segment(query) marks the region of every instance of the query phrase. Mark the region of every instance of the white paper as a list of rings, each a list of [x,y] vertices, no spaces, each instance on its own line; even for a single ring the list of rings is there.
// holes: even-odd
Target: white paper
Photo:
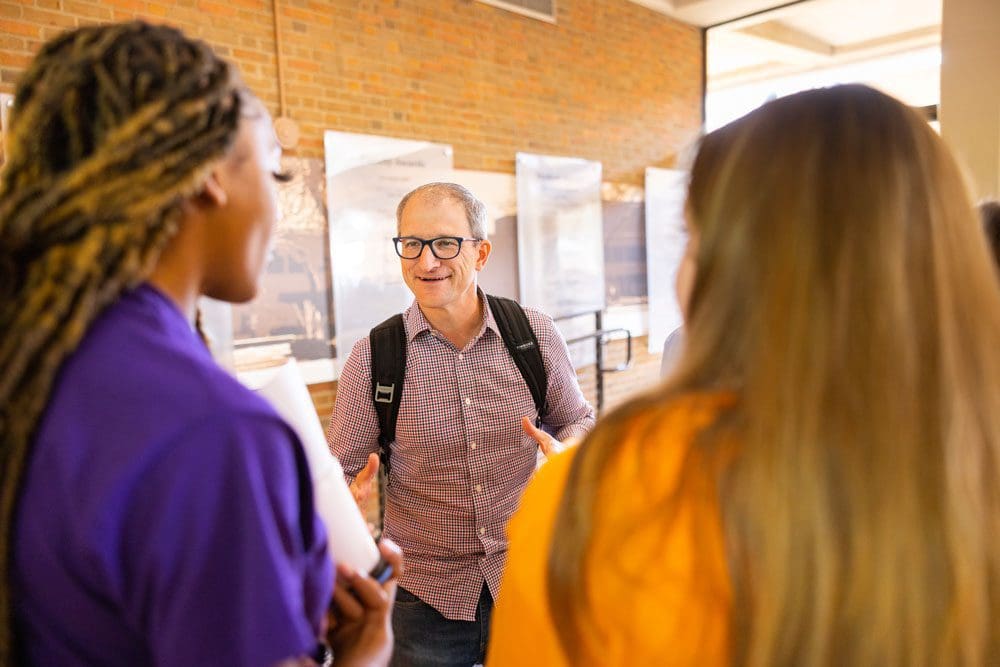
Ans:
[[[303,444],[312,477],[316,510],[326,526],[331,558],[336,562],[343,562],[363,573],[371,572],[381,557],[347,485],[340,464],[330,451],[307,389],[294,359],[289,359],[285,364],[275,369],[273,375],[256,391],[272,404],[278,413],[297,433]]]

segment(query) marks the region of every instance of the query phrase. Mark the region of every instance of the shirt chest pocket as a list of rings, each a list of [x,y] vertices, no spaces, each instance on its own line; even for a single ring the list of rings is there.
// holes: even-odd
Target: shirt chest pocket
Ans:
[[[496,374],[491,377],[486,375],[480,379],[477,393],[480,398],[479,410],[486,421],[496,425],[513,423],[517,431],[521,432],[520,421],[522,417],[527,416],[534,419],[537,413],[536,407],[527,384],[515,369],[514,376]]]

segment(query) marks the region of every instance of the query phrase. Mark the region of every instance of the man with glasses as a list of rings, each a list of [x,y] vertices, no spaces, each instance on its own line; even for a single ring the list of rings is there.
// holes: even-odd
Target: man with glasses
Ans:
[[[530,391],[505,345],[485,294],[477,287],[477,277],[489,258],[492,243],[486,238],[486,207],[462,185],[432,182],[404,196],[397,209],[397,237],[393,239],[404,280],[416,299],[403,315],[406,341],[406,365],[385,499],[384,533],[401,546],[407,559],[393,613],[394,665],[471,665],[483,662],[490,616],[506,556],[505,528],[535,467],[539,446],[545,454],[562,442],[582,437],[594,424],[594,411],[581,393],[565,343],[550,318],[533,309],[524,309],[537,339],[547,377],[543,431],[533,425],[538,413]],[[358,499],[364,503],[378,467],[379,425],[372,397],[370,337],[357,342],[343,369],[327,437]]]

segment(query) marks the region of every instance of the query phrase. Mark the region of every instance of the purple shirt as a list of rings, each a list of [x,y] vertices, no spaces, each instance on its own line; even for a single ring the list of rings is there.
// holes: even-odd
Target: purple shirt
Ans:
[[[315,514],[306,461],[298,439],[272,408],[217,366],[175,305],[152,287],[143,285],[103,313],[61,370],[33,446],[16,517],[12,571],[16,629],[28,663],[40,665],[265,665],[313,650],[334,580],[323,529]]]
[[[536,467],[537,442],[522,431],[521,417],[535,418],[537,411],[529,389],[505,345],[484,294],[479,292],[484,314],[481,330],[461,351],[433,330],[415,302],[403,314],[407,343],[406,369],[391,459],[390,482],[386,489],[385,534],[403,548],[407,563],[399,584],[450,619],[473,621],[484,580],[496,599],[507,550],[505,527]],[[359,473],[371,452],[378,451],[378,423],[372,400],[370,340],[366,337],[357,342],[343,369],[326,438],[350,481]],[[560,439],[584,435],[594,426],[594,411],[582,395],[564,340],[549,317],[530,308],[524,309],[538,341],[547,377],[545,425]]]

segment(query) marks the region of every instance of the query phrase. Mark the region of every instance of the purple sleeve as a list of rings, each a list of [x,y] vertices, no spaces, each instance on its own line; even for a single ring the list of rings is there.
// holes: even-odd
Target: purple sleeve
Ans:
[[[126,511],[124,572],[127,610],[150,640],[156,665],[266,665],[313,650],[333,583],[332,566],[327,555],[325,532],[313,510],[312,493],[302,449],[287,427],[275,417],[224,414],[184,430],[167,449],[169,454],[152,466],[132,495],[132,507]]]
[[[326,435],[330,450],[342,465],[347,482],[351,483],[365,465],[370,454],[379,451],[378,439],[379,427],[371,392],[371,356],[369,339],[365,338],[357,341],[343,368],[338,382],[335,403]]]

